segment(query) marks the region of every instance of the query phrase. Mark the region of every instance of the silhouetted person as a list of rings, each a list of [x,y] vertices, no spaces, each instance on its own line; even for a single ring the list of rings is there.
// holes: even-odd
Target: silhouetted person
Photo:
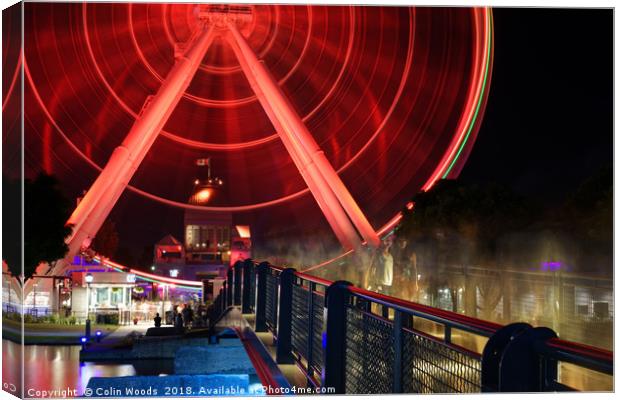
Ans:
[[[155,327],[161,327],[162,318],[160,317],[159,313],[156,313],[154,320]]]
[[[185,328],[186,327],[190,327],[193,320],[193,310],[192,310],[190,305],[186,305],[183,309],[182,312],[182,316]]]
[[[181,313],[177,313],[175,316],[174,323],[174,327],[175,327],[177,331],[182,332],[183,330],[183,320],[182,315]]]

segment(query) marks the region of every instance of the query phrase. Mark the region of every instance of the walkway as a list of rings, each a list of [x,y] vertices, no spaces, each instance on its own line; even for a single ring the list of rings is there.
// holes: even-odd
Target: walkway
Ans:
[[[121,326],[116,330],[112,333],[106,336],[102,339],[102,343],[109,344],[120,341],[127,337],[128,335],[132,334],[143,335],[146,333],[147,329],[154,326],[150,321],[139,321],[137,325],[125,325]],[[94,335],[94,332],[91,333]]]
[[[219,328],[231,327],[232,328],[236,327],[241,328],[249,327],[253,329],[254,325],[254,314],[242,314],[238,307],[232,307],[215,326]],[[308,387],[307,380],[302,371],[294,364],[277,364],[277,366],[291,386],[302,388]],[[276,349],[273,336],[270,332],[256,332],[256,335],[274,361],[276,354]]]

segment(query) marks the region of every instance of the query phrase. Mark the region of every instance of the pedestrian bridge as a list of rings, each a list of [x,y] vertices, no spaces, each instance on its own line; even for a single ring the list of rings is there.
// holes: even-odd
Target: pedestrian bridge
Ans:
[[[613,390],[613,352],[559,339],[552,329],[521,323],[513,323],[505,326],[418,304],[358,288],[345,281],[333,282],[286,268],[246,260],[235,264],[228,272],[226,283],[214,300],[210,310],[210,320],[214,324],[236,328],[263,384],[272,387],[308,387],[319,393],[361,394],[382,393],[443,393],[571,391],[576,390],[598,391]]]

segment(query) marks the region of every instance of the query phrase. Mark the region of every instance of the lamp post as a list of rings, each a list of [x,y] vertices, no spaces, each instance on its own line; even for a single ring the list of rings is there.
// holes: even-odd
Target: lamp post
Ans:
[[[38,313],[36,303],[36,295],[37,283],[34,283],[33,288],[33,310],[32,314],[33,314],[38,317]]]
[[[132,304],[132,295],[133,289],[135,286],[136,279],[136,275],[134,274],[128,274],[126,278],[127,282],[132,284],[133,282],[134,286],[130,287],[129,294],[129,308],[128,306],[129,312],[129,320],[128,324],[130,325],[132,320],[131,316]]]
[[[90,339],[91,322],[89,318],[90,304],[90,298],[91,294],[90,289],[90,285],[93,280],[93,276],[90,272],[85,275],[85,280],[87,284],[87,304],[86,311],[85,332],[85,336],[89,341]]]
[[[163,284],[162,289],[162,299],[161,314],[163,317],[165,322],[165,303],[168,296],[168,286],[167,284]]]

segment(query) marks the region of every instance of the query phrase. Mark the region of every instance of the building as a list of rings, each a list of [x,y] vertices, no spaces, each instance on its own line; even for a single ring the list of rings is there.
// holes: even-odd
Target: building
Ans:
[[[250,227],[243,225],[234,225],[232,214],[225,212],[214,212],[186,209],[184,215],[184,233],[183,243],[171,235],[164,236],[155,246],[153,271],[158,274],[188,280],[201,280],[225,276],[229,265],[240,259],[245,259],[251,257],[251,240]],[[199,178],[194,181],[194,188],[188,200],[189,205],[204,205],[220,196],[223,183],[221,178],[211,176],[210,158],[196,160],[196,164],[199,168],[198,174]]]
[[[101,272],[77,271],[71,273],[72,290],[71,299],[71,313],[80,320],[86,320],[87,313],[96,320],[101,316],[107,316],[107,323],[128,323],[130,319],[130,312],[132,305],[132,291],[135,286],[136,279],[135,275],[122,272]]]

